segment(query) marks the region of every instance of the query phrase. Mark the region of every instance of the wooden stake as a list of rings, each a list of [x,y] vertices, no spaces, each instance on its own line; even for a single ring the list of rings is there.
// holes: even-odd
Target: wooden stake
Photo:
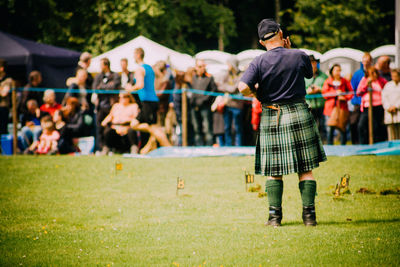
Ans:
[[[18,130],[18,126],[17,109],[17,100],[16,89],[13,85],[12,90],[12,111],[13,129],[13,155],[16,155],[17,153],[18,136],[17,134]]]
[[[369,135],[369,143],[371,146],[374,142],[373,139],[374,135],[373,130],[373,114],[372,97],[372,88],[368,88],[369,100],[368,117]]]
[[[187,142],[188,138],[187,129],[188,129],[187,124],[188,124],[187,115],[187,110],[188,112],[187,105],[187,94],[185,88],[182,88],[182,130],[182,146],[187,146],[188,144]]]

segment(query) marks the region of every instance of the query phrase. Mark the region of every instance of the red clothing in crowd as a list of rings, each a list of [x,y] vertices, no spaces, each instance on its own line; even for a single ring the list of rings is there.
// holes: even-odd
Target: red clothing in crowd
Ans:
[[[338,97],[333,95],[337,93],[336,91],[339,90],[343,92],[350,93],[352,93],[352,94],[348,94],[344,96],[346,99],[346,101],[340,101],[339,105],[341,109],[348,110],[348,108],[347,101],[351,100],[353,96],[353,89],[349,81],[344,78],[341,78],[340,85],[338,86],[333,85],[333,78],[330,76],[324,83],[322,90],[322,95],[323,93],[325,100],[326,98],[323,114],[327,116],[330,116],[335,105],[335,99]],[[325,96],[325,94],[329,94],[334,96]]]
[[[47,112],[52,116],[54,115],[55,111],[59,110],[63,107],[58,103],[54,103],[53,107],[48,104],[43,104],[40,108],[41,111]]]
[[[372,82],[371,85],[372,89],[372,105],[375,106],[381,106],[382,104],[382,96],[381,94],[384,87],[387,82],[384,78],[380,77],[379,76],[377,80]],[[358,86],[357,91],[357,96],[361,96],[362,97],[361,104],[361,110],[362,112],[364,108],[368,108],[369,106],[368,82],[368,78],[364,77],[363,77]]]
[[[252,105],[252,111],[251,122],[253,129],[253,130],[257,131],[259,128],[261,116],[262,110],[261,102],[260,102],[255,98],[253,98]]]

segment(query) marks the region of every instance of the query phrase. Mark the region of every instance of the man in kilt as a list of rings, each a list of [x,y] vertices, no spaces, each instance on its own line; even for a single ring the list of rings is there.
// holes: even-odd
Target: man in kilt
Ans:
[[[270,19],[263,19],[258,26],[259,42],[266,48],[267,52],[255,58],[250,64],[239,84],[239,91],[246,96],[255,96],[262,104],[262,114],[256,148],[255,169],[256,174],[267,176],[266,187],[269,204],[269,217],[266,225],[280,226],[282,218],[282,203],[283,183],[282,176],[292,173],[297,173],[299,178],[299,186],[303,207],[302,219],[306,226],[313,226],[317,225],[314,202],[316,191],[316,183],[311,170],[318,167],[320,162],[327,160],[317,126],[305,101],[306,92],[304,78],[310,78],[314,75],[309,57],[302,51],[295,49],[290,49],[291,45],[289,37],[283,39],[283,34],[279,24]]]

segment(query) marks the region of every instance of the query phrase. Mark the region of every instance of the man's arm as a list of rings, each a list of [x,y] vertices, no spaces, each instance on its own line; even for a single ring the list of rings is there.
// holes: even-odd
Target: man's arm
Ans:
[[[145,71],[143,67],[139,67],[135,72],[134,77],[136,81],[134,85],[128,83],[125,88],[128,92],[136,91],[142,89],[144,86],[144,81]]]
[[[255,96],[255,92],[253,92],[247,84],[241,81],[240,81],[238,85],[238,88],[241,94],[243,94],[245,96],[253,97]]]

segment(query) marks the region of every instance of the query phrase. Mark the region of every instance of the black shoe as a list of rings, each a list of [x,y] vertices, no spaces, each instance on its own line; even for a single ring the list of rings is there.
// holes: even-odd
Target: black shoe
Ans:
[[[270,206],[269,209],[269,216],[268,221],[265,225],[277,226],[281,226],[282,214],[282,209],[283,208],[279,207]]]
[[[317,224],[316,219],[315,208],[314,206],[310,206],[306,207],[303,206],[303,211],[302,216],[303,222],[305,226],[316,226]]]

